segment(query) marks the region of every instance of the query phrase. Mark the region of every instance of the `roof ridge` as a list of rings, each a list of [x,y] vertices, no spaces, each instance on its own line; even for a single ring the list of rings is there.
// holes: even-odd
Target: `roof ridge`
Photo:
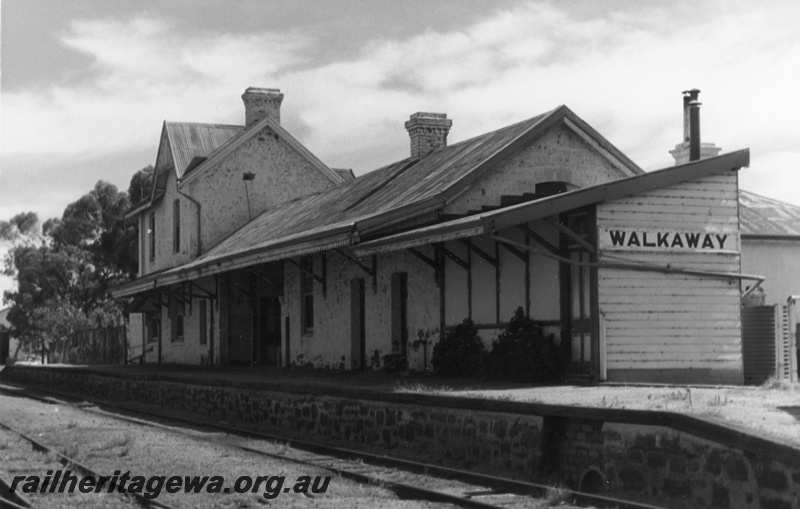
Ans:
[[[489,131],[471,137],[452,144],[447,145],[436,150],[437,151],[453,147],[456,147],[462,144],[473,142],[477,139],[504,131],[509,130],[531,121],[536,120],[537,123],[550,114],[562,107],[560,106],[542,113],[514,123]]]
[[[192,122],[172,121],[164,120],[164,123],[168,125],[183,125],[200,126],[227,127],[245,129],[245,126],[241,125],[233,124],[211,123],[196,122]]]

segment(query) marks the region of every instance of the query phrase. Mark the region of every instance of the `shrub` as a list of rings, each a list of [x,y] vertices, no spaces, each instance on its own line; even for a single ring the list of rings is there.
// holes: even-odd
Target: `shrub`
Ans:
[[[563,376],[563,362],[559,349],[554,340],[554,334],[544,335],[540,326],[530,318],[526,317],[520,307],[515,312],[506,331],[500,334],[492,344],[492,349],[487,358],[487,373],[490,378],[497,379],[508,379],[518,382],[551,382],[560,381]]]
[[[481,340],[477,335],[477,330],[470,319],[466,318],[458,325],[453,328],[442,333],[440,339],[433,348],[433,353],[431,363],[436,375],[444,377],[475,377],[481,375],[485,349]]]

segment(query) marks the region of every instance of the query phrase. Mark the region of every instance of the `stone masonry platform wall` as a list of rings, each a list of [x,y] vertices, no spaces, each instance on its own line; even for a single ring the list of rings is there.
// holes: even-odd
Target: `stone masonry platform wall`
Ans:
[[[755,437],[727,427],[679,414],[611,409],[594,409],[416,394],[387,393],[336,386],[322,388],[246,382],[203,384],[198,377],[192,382],[165,374],[113,373],[85,369],[12,366],[1,371],[0,380],[117,402],[147,403],[190,413],[195,417],[251,429],[287,433],[299,438],[352,447],[391,450],[390,454],[532,481],[560,480],[570,487],[678,508],[725,508],[800,509],[800,450]]]

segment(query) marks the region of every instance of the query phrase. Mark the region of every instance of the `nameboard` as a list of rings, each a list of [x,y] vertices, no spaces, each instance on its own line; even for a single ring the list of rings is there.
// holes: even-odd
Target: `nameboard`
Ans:
[[[612,228],[600,227],[598,231],[598,242],[600,250],[613,251],[648,251],[681,252],[734,253],[740,252],[739,232],[699,231],[679,231],[655,229],[631,228]]]

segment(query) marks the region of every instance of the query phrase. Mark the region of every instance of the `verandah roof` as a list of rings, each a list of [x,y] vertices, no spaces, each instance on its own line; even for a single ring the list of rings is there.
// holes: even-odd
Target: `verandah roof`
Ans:
[[[579,189],[533,201],[527,202],[434,225],[360,244],[353,248],[356,255],[362,256],[449,240],[487,234],[528,222],[594,204],[617,199],[728,171],[735,171],[749,165],[749,148],[731,153],[597,185]]]

